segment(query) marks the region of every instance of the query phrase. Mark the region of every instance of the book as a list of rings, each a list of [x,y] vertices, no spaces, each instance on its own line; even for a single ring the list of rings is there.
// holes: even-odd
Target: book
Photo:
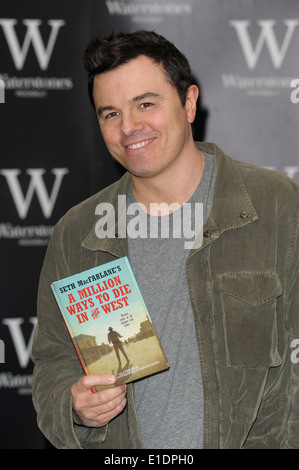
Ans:
[[[146,306],[127,256],[118,259],[54,282],[50,285],[70,336],[83,368],[85,374],[95,374],[99,373],[116,375],[117,379],[114,386],[134,381],[167,369],[169,365]],[[95,386],[93,391],[98,391],[109,386]]]

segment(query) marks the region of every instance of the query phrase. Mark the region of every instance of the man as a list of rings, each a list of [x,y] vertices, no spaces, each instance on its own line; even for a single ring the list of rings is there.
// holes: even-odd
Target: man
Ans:
[[[126,168],[127,172],[119,181],[69,211],[56,226],[49,245],[40,281],[38,305],[38,322],[33,347],[34,372],[33,397],[41,429],[54,446],[61,448],[281,448],[299,447],[298,385],[299,366],[291,361],[290,341],[299,337],[298,222],[298,185],[283,175],[230,159],[214,144],[193,142],[192,131],[199,89],[194,85],[187,60],[172,44],[157,34],[145,31],[96,39],[86,48],[84,62],[89,75],[89,91],[104,140],[112,156]],[[49,288],[50,282],[125,255],[129,258],[170,365],[169,370],[127,386],[114,387],[92,394],[91,386],[113,384],[116,378],[104,375],[82,376],[81,368]],[[139,237],[125,236],[117,225],[114,232],[104,237],[97,237],[95,209],[102,203],[114,204],[117,216],[119,195],[127,197],[127,205],[139,203],[146,221],[160,224],[168,217],[171,224],[175,219],[174,203],[183,208],[190,203],[192,221],[199,226],[194,208],[196,203],[203,204],[203,231],[197,226],[197,238],[202,233],[202,242],[189,249],[175,231],[168,237],[150,237],[146,227]],[[133,214],[128,210],[128,228]]]
[[[116,355],[119,365],[120,366],[121,366],[121,362],[120,355],[119,351],[121,351],[127,362],[128,363],[129,363],[129,359],[125,351],[121,341],[120,338],[124,337],[118,333],[119,332],[114,331],[112,327],[109,327],[109,331],[107,339],[109,344],[113,344]]]

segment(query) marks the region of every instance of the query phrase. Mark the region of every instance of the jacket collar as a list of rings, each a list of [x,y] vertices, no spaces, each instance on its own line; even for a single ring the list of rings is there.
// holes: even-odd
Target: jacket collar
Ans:
[[[212,143],[197,143],[196,144],[199,149],[208,153],[215,154],[216,158],[216,176],[214,190],[214,195],[212,209],[208,220],[203,229],[203,242],[199,250],[213,241],[221,235],[225,231],[241,227],[253,222],[258,218],[239,170],[240,163],[225,155],[219,147]],[[83,247],[92,251],[103,251],[108,252],[118,257],[127,256],[127,240],[120,227],[118,222],[126,219],[126,204],[123,204],[127,197],[132,183],[130,174],[127,172],[115,183],[97,194],[95,198],[95,205],[106,203],[111,210],[115,210],[115,228],[112,228],[105,238],[99,238],[96,234],[96,226],[98,219],[96,221],[87,237],[82,242]],[[117,196],[123,195],[122,199]]]
[[[110,227],[105,238],[99,238],[96,233],[98,218],[96,220],[92,228],[92,229],[82,243],[83,247],[92,251],[103,251],[108,252],[118,257],[127,256],[127,239],[119,228],[119,221],[125,220],[126,214],[126,204],[123,204],[127,197],[132,184],[131,176],[127,171],[117,182],[109,186],[99,193],[95,199],[95,208],[101,204],[105,204],[108,210],[114,211],[114,225]],[[122,195],[122,199],[118,197]]]
[[[215,181],[213,203],[210,215],[203,229],[203,243],[201,248],[218,238],[223,232],[241,227],[251,223],[258,219],[257,214],[249,195],[246,186],[239,169],[242,163],[232,159],[223,153],[221,149],[216,145],[212,143],[196,143],[199,149],[216,155],[216,177]]]

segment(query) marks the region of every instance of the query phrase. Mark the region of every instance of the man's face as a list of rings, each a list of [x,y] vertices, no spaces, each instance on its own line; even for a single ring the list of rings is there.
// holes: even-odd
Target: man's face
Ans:
[[[183,108],[177,91],[169,82],[162,66],[157,64],[145,56],[141,56],[113,70],[95,77],[93,93],[95,105],[101,130],[104,140],[111,155],[135,177],[153,177],[157,175],[166,174],[177,176],[183,159],[193,139],[190,124],[194,120],[197,95],[197,89],[194,85],[188,89],[186,104]]]

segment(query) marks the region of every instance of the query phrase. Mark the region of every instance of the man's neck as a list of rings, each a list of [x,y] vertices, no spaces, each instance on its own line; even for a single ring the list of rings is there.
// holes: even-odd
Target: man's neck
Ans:
[[[154,177],[146,178],[140,178],[132,175],[133,185],[133,194],[137,202],[144,205],[148,213],[155,215],[166,215],[171,212],[171,204],[176,203],[181,206],[189,200],[195,191],[201,179],[203,173],[205,160],[204,155],[200,150],[195,147],[195,150],[184,163],[184,167],[180,169],[176,168],[174,172],[170,170]],[[159,212],[155,213],[155,206],[163,204],[164,202],[164,213],[161,212],[161,205],[159,208]]]

